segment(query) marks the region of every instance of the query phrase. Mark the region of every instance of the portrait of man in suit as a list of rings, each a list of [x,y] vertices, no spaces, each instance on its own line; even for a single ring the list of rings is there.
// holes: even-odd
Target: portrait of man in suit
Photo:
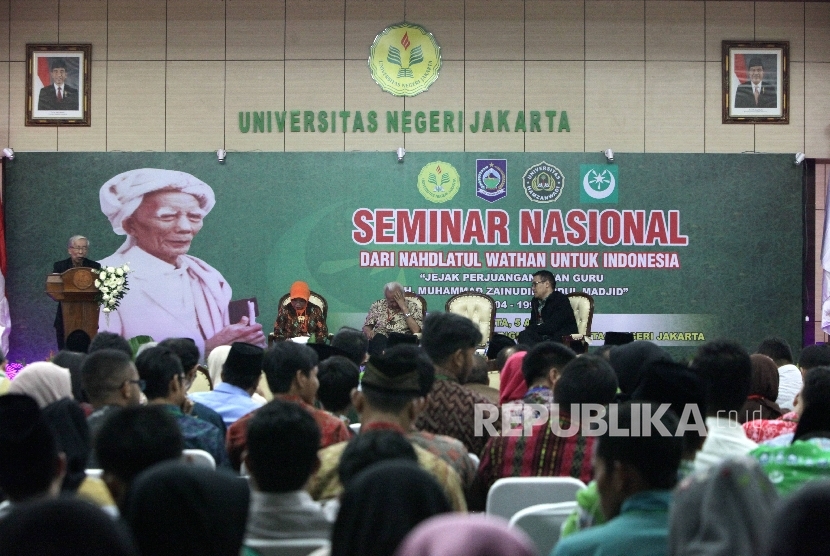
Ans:
[[[78,89],[67,84],[67,66],[65,58],[58,57],[51,59],[50,66],[50,73],[51,85],[43,87],[40,91],[38,101],[38,110],[48,110],[75,111],[79,110],[79,98]]]
[[[749,78],[748,82],[740,84],[736,90],[734,108],[777,108],[777,93],[776,86],[768,77],[765,81],[765,69],[763,60],[761,56],[752,56],[748,58],[747,67],[747,74]]]
[[[247,316],[234,323],[230,322],[229,304],[232,292],[230,285],[221,273],[203,260],[188,254],[192,242],[202,228],[204,220],[215,204],[214,191],[208,184],[188,173],[157,168],[141,168],[122,173],[112,178],[102,186],[99,193],[100,205],[116,234],[126,236],[126,240],[116,252],[100,261],[101,265],[114,267],[130,263],[129,289],[117,310],[106,315],[102,312],[99,319],[99,331],[106,330],[129,338],[146,334],[158,342],[170,337],[184,337],[193,339],[204,358],[215,346],[243,342],[264,347],[266,343],[261,324],[250,322]]]

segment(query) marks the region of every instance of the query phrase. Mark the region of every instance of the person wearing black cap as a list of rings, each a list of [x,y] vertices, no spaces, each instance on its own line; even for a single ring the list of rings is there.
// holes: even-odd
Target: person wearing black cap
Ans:
[[[777,104],[777,93],[774,85],[764,81],[764,65],[761,56],[753,56],[748,59],[747,66],[748,82],[740,84],[737,89],[735,95],[735,108],[776,108]]]
[[[13,505],[23,501],[47,496],[54,497],[59,494],[66,470],[66,458],[59,453],[55,436],[37,403],[33,398],[23,394],[7,394],[0,397],[0,484],[0,489],[9,498],[0,505],[0,517],[5,516]]]
[[[229,426],[245,415],[259,408],[262,405],[251,398],[259,383],[262,371],[263,349],[255,345],[242,342],[234,342],[222,369],[222,382],[211,391],[191,394],[191,399],[207,406],[221,415],[225,424]]]
[[[435,371],[429,358],[415,346],[399,345],[379,355],[373,355],[367,363],[361,383],[361,389],[353,393],[353,404],[361,418],[361,434],[373,430],[394,430],[409,437],[414,446],[421,467],[435,477],[444,490],[454,509],[465,512],[467,508],[458,472],[443,459],[420,444],[426,440],[416,441],[408,432],[424,404],[423,398],[430,390],[435,378]],[[319,451],[320,466],[310,480],[308,490],[314,499],[323,500],[337,497],[343,490],[338,474],[339,462],[348,442],[341,442]],[[463,458],[469,460],[465,452]]]
[[[79,110],[79,97],[77,89],[66,84],[67,74],[67,66],[64,58],[55,58],[51,61],[50,68],[51,85],[43,87],[40,91],[38,98],[38,110]]]

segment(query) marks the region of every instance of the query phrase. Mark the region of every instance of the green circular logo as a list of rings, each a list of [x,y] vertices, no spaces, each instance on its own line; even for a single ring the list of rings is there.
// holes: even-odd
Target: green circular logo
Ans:
[[[460,178],[458,172],[450,163],[439,161],[429,163],[423,167],[418,176],[418,189],[424,198],[434,203],[442,203],[451,200],[456,194],[460,188]]]
[[[385,28],[376,38],[370,49],[368,64],[372,78],[385,91],[396,96],[414,96],[423,92],[437,79],[441,64],[440,48],[432,34],[425,30],[422,26],[408,23],[402,23]]]

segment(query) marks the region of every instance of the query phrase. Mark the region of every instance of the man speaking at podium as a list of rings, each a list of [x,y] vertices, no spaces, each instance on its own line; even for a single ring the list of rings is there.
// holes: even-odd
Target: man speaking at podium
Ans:
[[[101,265],[97,262],[86,258],[89,246],[89,240],[85,237],[80,235],[76,235],[69,238],[67,246],[70,257],[54,263],[52,272],[60,274],[73,268],[83,267],[100,269]],[[54,325],[56,332],[58,349],[61,350],[65,348],[64,339],[64,327],[61,303],[58,303],[57,313],[55,318]]]

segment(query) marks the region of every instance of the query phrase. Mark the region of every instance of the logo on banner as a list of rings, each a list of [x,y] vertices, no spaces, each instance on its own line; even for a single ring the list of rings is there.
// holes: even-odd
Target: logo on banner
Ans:
[[[402,23],[385,28],[376,38],[370,48],[369,65],[370,73],[375,82],[385,91],[396,96],[414,96],[427,90],[438,77],[441,64],[440,48],[432,34],[425,30],[422,26],[408,23]]]
[[[418,176],[418,189],[424,198],[434,203],[442,203],[450,200],[456,195],[460,188],[460,178],[458,173],[454,167],[450,164],[442,161],[436,161],[429,163],[423,167]]]
[[[616,164],[612,165],[604,164],[593,165],[589,164],[582,164],[580,168],[581,184],[580,201],[587,203],[618,203],[618,167]]]
[[[489,202],[494,202],[506,196],[506,159],[477,159],[476,164],[476,195],[481,198]]]
[[[542,162],[533,166],[526,170],[523,177],[523,187],[527,196],[531,201],[541,203],[547,203],[556,201],[560,197],[564,187],[564,176],[558,168],[546,162]]]

